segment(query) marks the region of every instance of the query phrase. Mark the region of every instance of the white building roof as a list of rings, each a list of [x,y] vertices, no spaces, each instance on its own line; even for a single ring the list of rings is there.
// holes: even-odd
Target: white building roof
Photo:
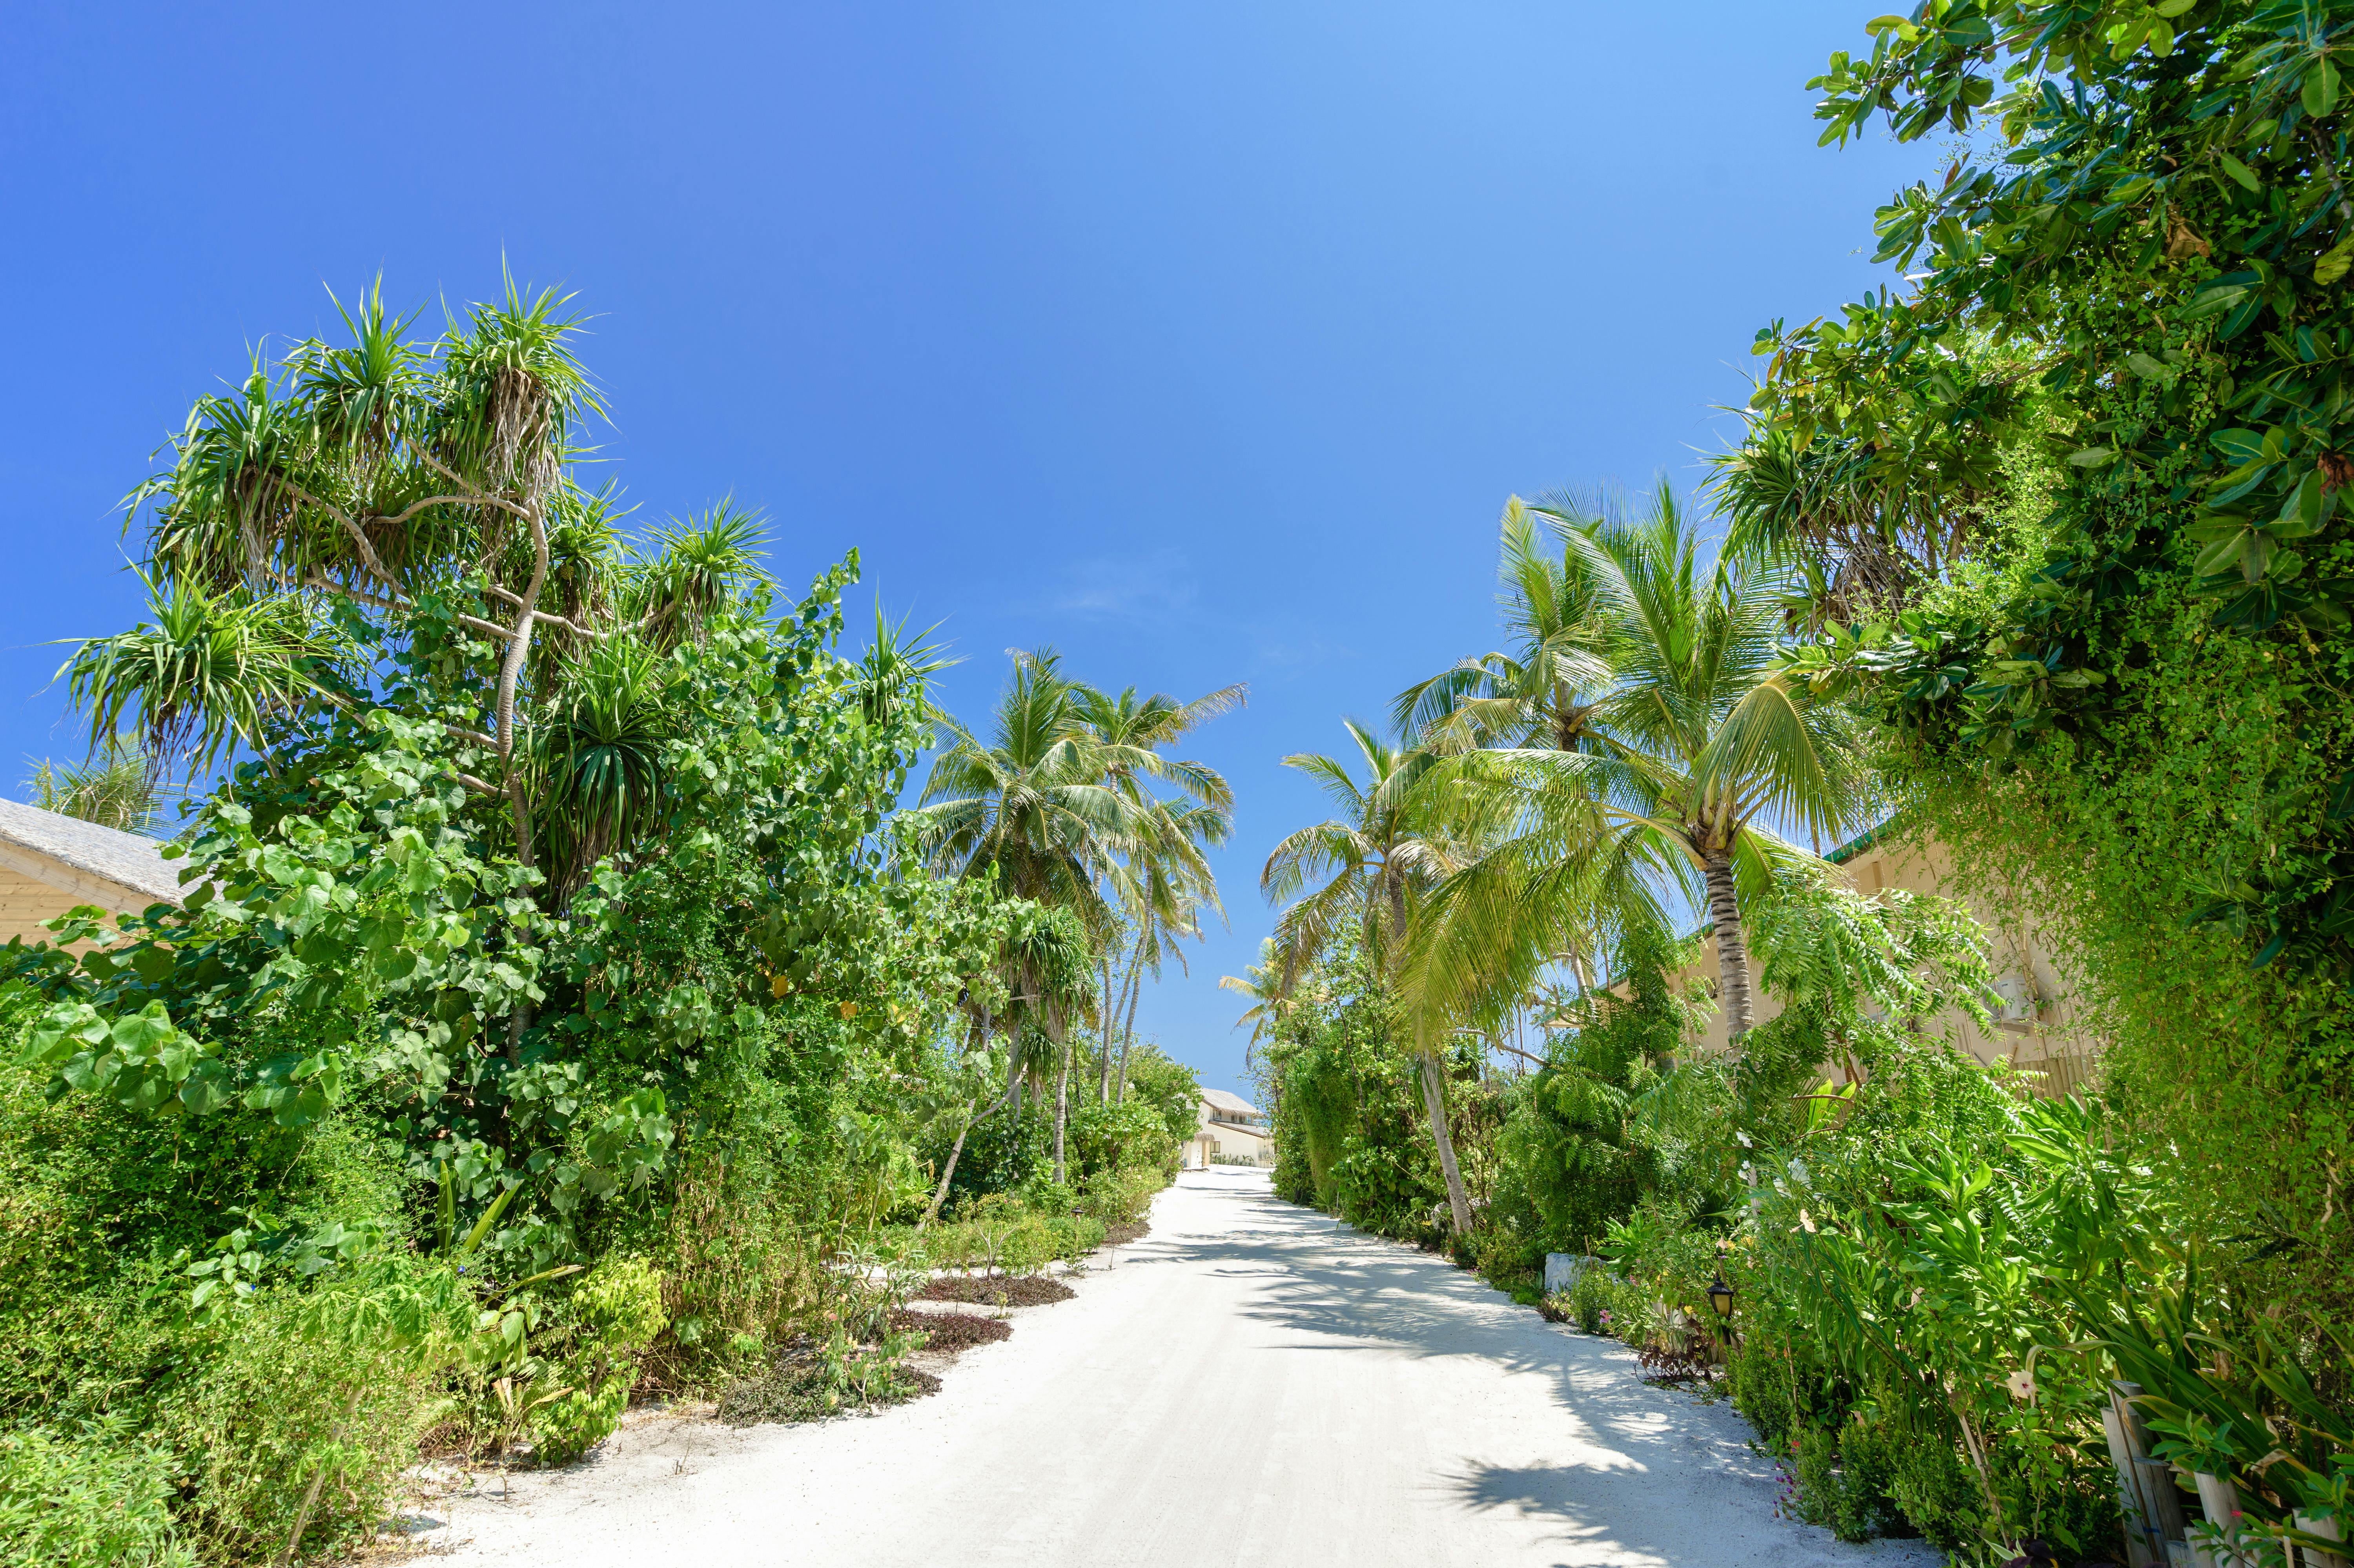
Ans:
[[[126,913],[138,913],[155,902],[177,904],[182,896],[178,864],[162,858],[161,846],[153,839],[0,799],[0,865],[90,903]]]
[[[1259,1114],[1257,1108],[1242,1098],[1229,1092],[1216,1089],[1203,1089],[1201,1093],[1203,1100],[1214,1109],[1255,1117]]]

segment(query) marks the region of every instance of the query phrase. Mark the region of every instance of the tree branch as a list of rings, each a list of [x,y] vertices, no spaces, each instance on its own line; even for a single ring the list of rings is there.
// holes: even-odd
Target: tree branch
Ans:
[[[505,641],[511,641],[517,635],[514,629],[468,615],[459,614],[452,617],[457,622],[466,627]]]
[[[551,554],[542,515],[535,506],[522,512],[530,530],[534,556],[533,571],[518,609],[516,623],[501,668],[495,713],[498,743],[512,803],[518,862],[528,870],[535,867],[530,826],[530,812],[521,772],[514,765],[516,688],[529,649],[536,602],[548,575]]]
[[[454,483],[464,488],[468,493],[460,499],[471,503],[496,506],[527,521],[533,520],[534,513],[522,504],[501,496],[478,490],[465,478],[427,453],[419,451],[419,460]]]
[[[531,612],[535,621],[561,627],[588,639],[602,641],[608,633],[586,626],[562,616],[535,609]],[[522,608],[525,600],[520,596],[499,585],[486,582],[485,587],[488,592],[515,607]]]
[[[312,494],[289,480],[281,477],[279,482],[298,498],[329,514],[338,521],[358,548],[364,564],[374,576],[386,586],[396,600],[405,602],[406,599],[398,582],[384,565],[360,526],[346,512]]]

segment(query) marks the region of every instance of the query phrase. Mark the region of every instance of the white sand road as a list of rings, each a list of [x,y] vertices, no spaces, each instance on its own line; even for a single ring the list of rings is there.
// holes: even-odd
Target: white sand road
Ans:
[[[1921,1542],[1837,1543],[1826,1531],[1773,1518],[1777,1479],[1731,1411],[1639,1383],[1625,1349],[1554,1327],[1446,1263],[1275,1200],[1258,1171],[1189,1172],[1156,1202],[1151,1235],[1076,1281],[1076,1299],[1017,1312],[1012,1339],[960,1356],[937,1395],[872,1416],[735,1431],[694,1421],[634,1423],[580,1465],[443,1501],[427,1542],[453,1563],[590,1568],[981,1565],[1199,1568],[1214,1565],[1672,1565],[1935,1564]]]

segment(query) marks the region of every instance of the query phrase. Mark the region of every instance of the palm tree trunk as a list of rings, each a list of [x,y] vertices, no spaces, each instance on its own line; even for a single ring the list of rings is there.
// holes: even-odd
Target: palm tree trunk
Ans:
[[[1112,1070],[1112,986],[1110,959],[1108,952],[1100,957],[1101,987],[1097,1033],[1100,1050],[1098,1082],[1098,1104],[1108,1103],[1110,1098]]]
[[[945,1201],[963,1148],[972,1128],[981,1120],[1014,1103],[1019,1086],[1021,1066],[1018,1051],[1010,1061],[1007,1086],[999,1101],[977,1116],[968,1114],[946,1161],[939,1183],[927,1210],[917,1228],[920,1232],[936,1219]],[[991,1036],[993,1020],[985,1006],[981,1011],[981,1040],[984,1051]]]
[[[1066,1144],[1069,1088],[1074,1044],[1066,1029],[1058,1032],[1061,1035],[1055,1114],[1053,1146],[1054,1181],[1059,1185],[1066,1183]]]
[[[1129,1067],[1134,1042],[1135,1017],[1140,996],[1140,960],[1130,976],[1127,996],[1117,1099],[1123,1101],[1129,1076]]]
[[[1451,1136],[1446,1107],[1443,1068],[1435,1050],[1426,1048],[1420,1053],[1421,1077],[1426,1105],[1447,1188],[1453,1222],[1458,1234],[1468,1234],[1473,1226],[1470,1209]]]
[[[1419,1052],[1422,1084],[1427,1114],[1447,1193],[1453,1222],[1458,1234],[1468,1234],[1473,1226],[1470,1210],[1449,1128],[1446,1106],[1443,1069],[1434,1047],[1425,1046]],[[1391,918],[1388,944],[1391,957],[1389,968],[1394,980],[1403,969],[1407,927],[1405,883],[1385,865],[1384,872]]]
[[[1703,864],[1720,970],[1720,999],[1728,1022],[1728,1040],[1735,1044],[1755,1024],[1747,954],[1732,863],[1726,855],[1705,856]]]

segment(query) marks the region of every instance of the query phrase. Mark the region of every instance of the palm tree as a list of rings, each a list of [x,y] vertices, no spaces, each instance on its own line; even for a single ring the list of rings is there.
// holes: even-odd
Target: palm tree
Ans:
[[[1531,505],[1516,495],[1508,501],[1500,525],[1499,603],[1512,646],[1462,662],[1401,693],[1394,706],[1394,723],[1426,750],[1442,754],[1479,746],[1594,749],[1597,743],[1592,732],[1598,703],[1616,681],[1608,652],[1609,622],[1582,555],[1540,527]]]
[[[1315,778],[1340,810],[1336,817],[1290,833],[1272,851],[1262,874],[1262,890],[1272,903],[1288,904],[1275,938],[1286,990],[1350,920],[1355,920],[1385,984],[1395,985],[1403,969],[1413,905],[1461,863],[1463,825],[1430,810],[1430,798],[1414,788],[1433,759],[1416,748],[1389,746],[1356,719],[1343,720],[1368,776],[1362,785],[1347,763],[1322,754],[1295,754],[1283,762]],[[1431,1031],[1417,1025],[1415,1043],[1426,1110],[1458,1232],[1470,1230],[1471,1214],[1447,1119],[1443,1071]]]
[[[131,832],[151,835],[156,831],[165,789],[135,736],[116,734],[79,767],[42,761],[27,783],[32,804],[42,810]]]
[[[1599,718],[1602,704],[1617,683],[1611,620],[1585,554],[1569,545],[1555,519],[1515,495],[1507,502],[1500,528],[1499,604],[1510,648],[1468,660],[1401,693],[1393,706],[1395,723],[1433,755],[1454,756],[1476,747],[1598,752],[1609,749]],[[1516,1008],[1545,966],[1566,961],[1582,987],[1590,984],[1593,958],[1609,941],[1614,923],[1596,903],[1598,888],[1530,873],[1515,855],[1483,855],[1446,881],[1420,911],[1405,978],[1407,1001],[1421,1015],[1495,1024]],[[1421,782],[1440,812],[1493,805],[1456,769],[1440,765]]]
[[[1155,810],[1162,824],[1157,842],[1143,853],[1132,856],[1114,877],[1135,935],[1127,955],[1117,1012],[1121,1021],[1117,1086],[1108,1098],[1123,1100],[1135,1036],[1135,1020],[1146,975],[1158,979],[1165,964],[1172,960],[1184,970],[1183,941],[1202,938],[1201,913],[1205,906],[1224,914],[1214,878],[1201,853],[1201,845],[1224,840],[1228,820],[1212,808],[1161,801]]]
[[[1099,941],[1115,926],[1115,912],[1097,884],[1116,858],[1150,836],[1147,814],[1131,795],[1108,780],[1119,767],[1147,768],[1158,759],[1131,748],[1117,754],[1087,732],[1080,718],[1081,686],[1062,673],[1059,656],[1050,649],[1013,654],[1013,668],[986,743],[952,719],[944,723],[951,742],[936,760],[911,820],[936,871],[958,877],[993,872],[1005,894],[1075,912],[1092,938]]]
[[[935,1219],[946,1196],[970,1128],[1002,1109],[1018,1107],[1022,1085],[1034,1063],[1025,1057],[1023,1039],[1040,1032],[1056,1044],[1066,1037],[1069,1022],[1083,1015],[1090,992],[1088,970],[1093,949],[1091,938],[1077,916],[1068,910],[1031,907],[1022,912],[995,965],[1007,999],[1003,1014],[993,1014],[983,1005],[975,1020],[983,1054],[997,1025],[1010,1025],[1006,1084],[999,1099],[975,1115],[969,1105],[933,1197],[917,1228]]]
[[[1679,891],[1704,900],[1713,923],[1722,1002],[1734,1040],[1754,1024],[1750,966],[1744,934],[1744,888],[1753,899],[1766,891],[1774,863],[1805,857],[1774,831],[1778,822],[1837,840],[1869,810],[1872,798],[1858,715],[1778,669],[1786,572],[1754,553],[1704,552],[1701,536],[1663,482],[1638,519],[1541,505],[1584,563],[1611,628],[1608,653],[1617,682],[1596,705],[1593,726],[1605,744],[1592,750],[1512,748],[1470,754],[1449,765],[1456,777],[1515,818],[1513,831],[1492,851],[1538,887],[1583,885],[1594,907],[1603,888],[1623,903]]]
[[[1262,939],[1259,963],[1246,966],[1244,977],[1222,976],[1219,986],[1245,997],[1252,1003],[1236,1020],[1236,1028],[1247,1023],[1252,1031],[1246,1044],[1246,1065],[1250,1065],[1257,1044],[1279,1026],[1291,1003],[1288,988],[1283,982],[1281,954],[1274,938]]]
[[[1155,975],[1179,936],[1199,936],[1198,908],[1204,905],[1224,914],[1204,850],[1225,840],[1231,831],[1232,790],[1221,774],[1198,761],[1160,758],[1161,749],[1247,701],[1247,686],[1236,683],[1184,704],[1162,693],[1140,698],[1133,685],[1117,694],[1085,688],[1079,697],[1079,720],[1115,761],[1107,781],[1156,815],[1155,830],[1113,877],[1133,940],[1128,942],[1118,1001],[1114,998],[1113,944],[1107,943],[1098,958],[1103,1028],[1098,1072],[1098,1103],[1113,1098],[1113,1021],[1124,1015],[1128,1023],[1121,1035],[1119,1086],[1124,1096],[1127,1061],[1143,971],[1148,966]],[[1161,800],[1145,789],[1146,778],[1176,785],[1186,803]],[[1150,753],[1157,761],[1149,772],[1125,760],[1136,752]]]

